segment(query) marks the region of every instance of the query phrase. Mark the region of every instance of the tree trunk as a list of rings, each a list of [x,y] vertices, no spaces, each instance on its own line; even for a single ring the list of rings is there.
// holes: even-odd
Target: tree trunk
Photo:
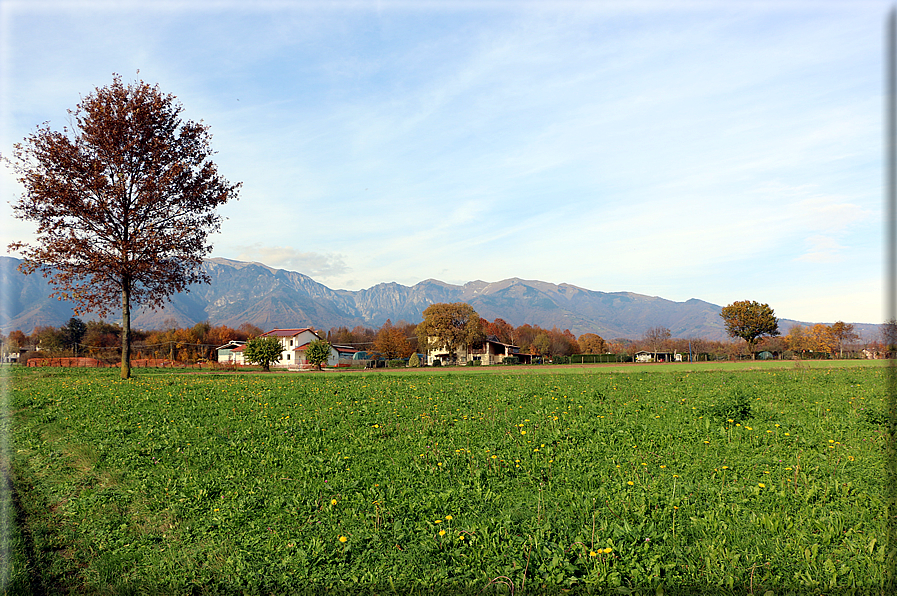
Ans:
[[[121,379],[129,379],[131,370],[130,361],[131,348],[130,343],[130,279],[126,276],[122,281],[122,344]]]

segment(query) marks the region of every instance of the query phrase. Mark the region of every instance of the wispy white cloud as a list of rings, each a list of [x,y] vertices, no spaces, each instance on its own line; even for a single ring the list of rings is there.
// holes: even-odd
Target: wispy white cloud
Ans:
[[[839,253],[846,247],[840,245],[833,237],[816,235],[807,239],[808,248],[806,252],[797,259],[799,261],[804,261],[816,263],[832,263],[839,262],[843,260]]]
[[[257,243],[249,246],[239,247],[235,259],[256,262],[260,262],[266,265],[304,273],[312,277],[326,280],[327,279],[344,275],[351,270],[345,263],[342,255],[334,254],[320,254],[312,252],[303,252],[288,246],[267,246]]]

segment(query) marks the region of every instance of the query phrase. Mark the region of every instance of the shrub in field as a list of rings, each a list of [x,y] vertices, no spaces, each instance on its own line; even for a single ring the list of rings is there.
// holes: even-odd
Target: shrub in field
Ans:
[[[409,367],[416,368],[421,366],[421,362],[419,357],[417,353],[413,353],[409,359],[408,365]]]
[[[743,390],[737,388],[717,399],[715,403],[704,409],[705,414],[724,422],[732,420],[735,423],[743,422],[753,417],[752,410],[752,398],[747,395]]]
[[[404,368],[406,365],[405,361],[401,359],[392,359],[387,361],[387,367],[392,368]]]

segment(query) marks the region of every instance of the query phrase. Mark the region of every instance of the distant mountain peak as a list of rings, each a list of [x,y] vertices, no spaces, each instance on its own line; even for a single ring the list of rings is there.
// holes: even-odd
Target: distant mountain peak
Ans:
[[[577,336],[590,331],[606,338],[640,338],[650,326],[667,326],[674,337],[726,338],[718,306],[693,298],[683,303],[629,292],[600,292],[565,283],[557,284],[514,277],[494,282],[475,280],[460,286],[429,278],[409,287],[393,281],[356,291],[331,289],[303,274],[258,263],[215,257],[203,263],[212,283],[191,285],[188,292],[172,295],[170,304],[157,312],[138,306],[131,318],[134,328],[158,329],[171,319],[185,327],[207,320],[216,325],[238,326],[246,322],[264,329],[310,327],[321,329],[358,326],[379,327],[387,320],[415,323],[422,320],[422,311],[435,302],[468,302],[485,320],[503,319],[516,327],[527,323],[545,328],[569,329]],[[15,270],[22,260],[0,256],[0,331],[7,333],[18,328],[29,334],[37,325],[62,326],[73,314],[72,305],[49,298],[52,289],[41,275],[26,276]]]

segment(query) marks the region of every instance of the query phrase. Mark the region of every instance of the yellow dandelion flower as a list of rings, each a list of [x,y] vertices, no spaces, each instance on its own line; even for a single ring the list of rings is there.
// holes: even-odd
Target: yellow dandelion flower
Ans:
[[[448,521],[450,521],[454,518],[450,515],[446,515],[445,518]]]
[[[343,543],[347,542],[347,537],[342,535],[340,535],[338,539],[339,541],[339,542]]]
[[[331,501],[331,505],[335,505],[337,504],[337,500],[336,499],[332,499]]]
[[[767,486],[763,483],[758,483],[758,485],[760,488],[764,488]]]
[[[590,551],[589,555],[590,557],[594,557],[598,555],[597,554],[595,551]]]
[[[612,548],[610,547],[605,547],[607,548],[603,549],[603,552],[607,554],[612,552]]]
[[[633,481],[627,481],[627,484],[631,486],[635,484],[634,483]]]
[[[444,530],[440,530],[439,532],[439,536],[444,536],[446,533],[446,531]]]

